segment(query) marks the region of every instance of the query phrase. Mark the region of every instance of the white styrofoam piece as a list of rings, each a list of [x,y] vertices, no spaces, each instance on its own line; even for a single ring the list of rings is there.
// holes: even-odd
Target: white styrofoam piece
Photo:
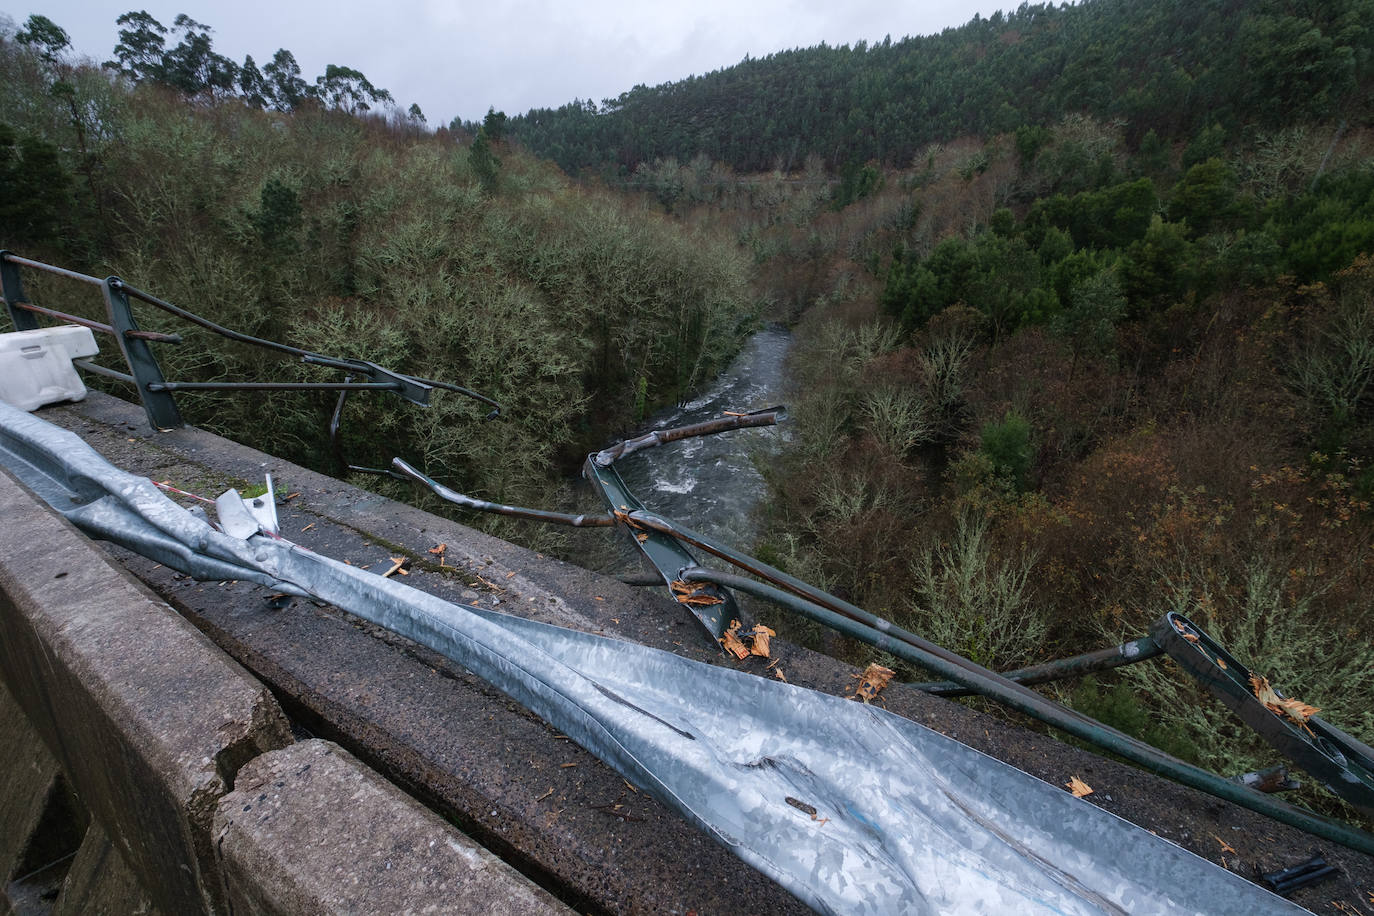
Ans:
[[[96,355],[98,348],[91,329],[76,324],[5,333],[0,333],[0,399],[27,412],[47,404],[84,398],[86,389],[71,360]]]

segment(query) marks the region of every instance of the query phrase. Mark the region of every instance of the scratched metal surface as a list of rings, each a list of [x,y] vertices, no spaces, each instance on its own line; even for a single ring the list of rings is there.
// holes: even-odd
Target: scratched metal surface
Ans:
[[[711,667],[658,650],[449,603],[399,583],[265,536],[232,539],[167,499],[149,481],[114,468],[73,434],[0,403],[0,462],[78,526],[200,577],[247,579],[320,598],[443,653],[505,691],[819,911],[838,913],[1297,913],[1302,909],[1162,839],[942,735],[883,710],[736,671]]]

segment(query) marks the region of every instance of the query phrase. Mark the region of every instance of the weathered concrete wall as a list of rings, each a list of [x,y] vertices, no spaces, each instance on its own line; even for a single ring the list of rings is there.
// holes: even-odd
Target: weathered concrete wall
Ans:
[[[110,565],[81,534],[5,475],[0,485],[0,628],[0,674],[30,723],[158,907],[166,913],[206,912],[217,908],[210,831],[215,804],[227,792],[238,765],[262,752],[291,743],[287,723],[269,692],[190,625],[128,576]]]
[[[191,914],[195,913],[468,912],[549,913],[561,905],[339,748],[316,741],[295,745],[282,711],[268,690],[179,615],[115,565],[84,536],[0,469],[0,795],[0,912]],[[25,869],[37,869],[38,879],[18,881]]]
[[[460,842],[445,822],[332,743],[313,739],[257,758],[241,770],[236,790],[221,801],[215,821],[216,844],[229,900],[235,914],[315,913],[414,913],[417,891],[426,904],[422,911],[477,916],[512,916],[566,912],[551,896],[529,884],[496,856],[470,842]]]

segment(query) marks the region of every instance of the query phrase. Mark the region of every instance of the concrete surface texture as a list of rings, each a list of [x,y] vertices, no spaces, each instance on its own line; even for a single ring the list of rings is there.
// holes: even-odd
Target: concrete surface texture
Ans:
[[[496,856],[450,829],[442,820],[332,743],[313,739],[256,758],[241,770],[235,791],[221,800],[215,820],[216,843],[229,901],[234,913],[437,913],[479,916],[551,916],[569,911],[546,892],[532,886]]]
[[[119,561],[273,690],[296,728],[332,740],[581,911],[802,913],[800,903],[630,786],[594,758],[458,666],[337,610],[303,601],[272,603],[267,590],[242,583],[197,583],[116,549]],[[651,590],[639,590],[474,532],[463,526],[194,429],[154,434],[135,405],[95,394],[80,404],[46,409],[40,415],[80,434],[115,464],[206,496],[274,475],[284,536],[309,548],[381,572],[402,554],[410,560],[408,583],[460,604],[474,604],[631,640],[706,661],[772,675],[758,658],[736,663],[721,656],[684,610]],[[1267,819],[962,705],[893,685],[882,694],[888,708],[1062,787],[1075,774],[1097,790],[1087,800],[1247,877],[1296,863],[1318,848],[1341,870],[1339,879],[1297,893],[1293,899],[1318,912],[1371,913],[1374,861]],[[837,694],[853,691],[855,669],[778,639],[772,654],[790,682]],[[432,552],[446,543],[443,565]]]
[[[214,805],[227,790],[238,765],[256,754],[291,742],[287,724],[271,695],[182,618],[126,575],[107,564],[89,541],[5,474],[0,484],[0,616],[6,637],[0,644],[0,671],[24,713],[157,905],[166,913],[191,913],[214,909],[214,882],[205,879],[212,854],[208,838]]]
[[[61,889],[53,905],[52,916],[158,916],[158,912],[121,855],[99,824],[91,824],[63,880]]]

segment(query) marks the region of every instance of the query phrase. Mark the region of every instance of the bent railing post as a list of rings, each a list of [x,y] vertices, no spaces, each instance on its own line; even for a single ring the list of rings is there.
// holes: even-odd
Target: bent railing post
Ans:
[[[109,277],[100,284],[110,322],[117,343],[134,377],[137,391],[151,425],[156,429],[163,431],[178,428],[184,424],[172,394],[164,389],[152,387],[165,385],[165,379],[147,341],[131,333],[139,330],[134,318],[128,297],[118,277]]]
[[[27,301],[23,289],[18,266],[7,259],[8,251],[0,251],[0,293],[3,297],[13,326],[16,331],[33,330],[39,327],[36,317],[31,313],[18,307],[17,303]]]

